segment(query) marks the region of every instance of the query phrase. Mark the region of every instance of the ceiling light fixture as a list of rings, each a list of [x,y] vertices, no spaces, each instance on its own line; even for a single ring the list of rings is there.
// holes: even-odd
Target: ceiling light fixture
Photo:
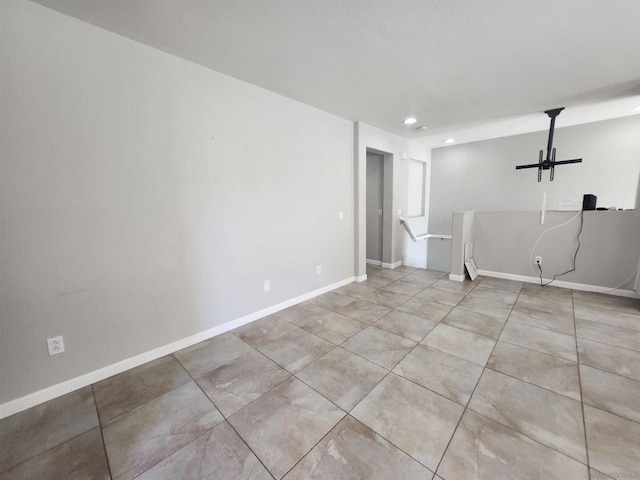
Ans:
[[[455,142],[455,139],[451,138],[449,138],[444,142],[447,144],[451,144]]]
[[[411,125],[416,123],[417,122],[416,118],[411,117],[404,119],[404,124],[407,125]]]
[[[640,111],[640,105],[635,108],[634,107],[634,111]]]
[[[423,126],[418,127],[418,130],[423,130],[423,131],[428,129],[428,127],[423,125]]]

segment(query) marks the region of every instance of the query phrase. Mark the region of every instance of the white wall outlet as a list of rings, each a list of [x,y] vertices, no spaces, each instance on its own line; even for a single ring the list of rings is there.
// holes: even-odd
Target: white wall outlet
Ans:
[[[378,216],[383,216],[383,211],[382,209],[378,209]]]
[[[47,339],[47,343],[49,355],[53,355],[61,353],[65,351],[63,336],[59,336]]]
[[[398,216],[402,216],[402,211],[403,210],[399,209],[396,211],[398,212]]]
[[[316,268],[317,275],[321,275],[322,271],[321,265],[318,265]]]
[[[343,212],[339,212],[339,216],[338,214],[339,220],[343,220],[344,219],[344,215]]]
[[[542,266],[542,258],[541,256],[537,256],[536,255],[535,260],[536,265]]]
[[[264,291],[266,292],[270,291],[270,280],[265,280],[264,283]]]

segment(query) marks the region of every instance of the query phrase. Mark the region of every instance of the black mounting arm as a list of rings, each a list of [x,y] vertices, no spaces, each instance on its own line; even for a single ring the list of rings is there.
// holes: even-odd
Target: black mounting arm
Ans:
[[[538,168],[538,182],[541,181],[542,170],[550,170],[550,181],[554,181],[554,176],[555,166],[574,163],[581,163],[583,159],[575,159],[559,161],[555,161],[556,154],[556,150],[553,146],[553,141],[556,118],[565,107],[558,108],[545,111],[545,112],[550,118],[550,127],[547,146],[546,159],[543,161],[543,150],[539,150],[539,163],[521,165],[515,166],[516,170],[532,168]]]

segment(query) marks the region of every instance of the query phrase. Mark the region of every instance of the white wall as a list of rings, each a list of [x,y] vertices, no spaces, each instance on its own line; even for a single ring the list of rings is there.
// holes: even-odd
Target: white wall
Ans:
[[[0,121],[0,404],[205,330],[332,283],[354,276],[354,208],[353,123],[344,120],[25,1],[0,2],[0,63],[2,70]],[[64,334],[67,353],[47,357],[45,338]],[[262,292],[264,279],[271,279],[271,292]],[[322,276],[316,276],[316,265],[322,265]]]
[[[408,140],[362,122],[357,122],[355,126],[355,148],[356,194],[356,246],[356,276],[362,278],[366,273],[365,259],[366,245],[366,154],[367,148],[390,154],[393,159],[393,186],[391,252],[391,263],[401,262],[407,265],[426,266],[426,245],[423,241],[413,245],[412,241],[398,220],[398,211],[407,212],[408,199],[408,158],[428,162],[428,148],[417,142]]]
[[[556,167],[554,182],[549,182],[549,171],[543,172],[543,182],[537,183],[537,169],[515,170],[516,165],[538,162],[538,150],[546,148],[548,132],[539,132],[447,147],[432,150],[431,190],[429,228],[431,232],[450,233],[452,214],[456,211],[533,211],[541,209],[543,192],[547,192],[547,209],[556,211],[561,199],[582,199],[583,194],[592,193],[598,197],[598,206],[615,206],[621,208],[634,208],[640,175],[640,115],[563,128],[556,128],[554,141],[558,160],[583,157],[583,163]],[[430,267],[436,268],[449,265],[449,243],[435,246],[430,242]],[[557,122],[561,125],[561,115]]]

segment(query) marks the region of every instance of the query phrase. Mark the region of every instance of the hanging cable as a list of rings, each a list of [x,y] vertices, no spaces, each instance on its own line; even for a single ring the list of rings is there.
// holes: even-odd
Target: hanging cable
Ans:
[[[538,265],[540,272],[540,278],[542,287],[546,286],[552,283],[558,276],[562,276],[571,272],[575,271],[576,267],[576,263],[577,255],[581,247],[580,236],[582,232],[584,220],[584,214],[582,209],[580,212],[580,224],[578,233],[576,237],[577,245],[578,243],[573,259],[573,266],[568,270],[562,273],[554,275],[552,279],[548,283],[543,283],[542,274],[542,269],[539,263]]]
[[[537,247],[540,241],[547,233],[551,231],[562,227],[570,223],[582,213],[578,211],[575,215],[565,222],[555,226],[549,228],[541,233],[534,244],[530,254],[530,267],[533,274],[537,276],[538,272],[535,271],[532,266],[534,262],[532,262],[536,247]]]

